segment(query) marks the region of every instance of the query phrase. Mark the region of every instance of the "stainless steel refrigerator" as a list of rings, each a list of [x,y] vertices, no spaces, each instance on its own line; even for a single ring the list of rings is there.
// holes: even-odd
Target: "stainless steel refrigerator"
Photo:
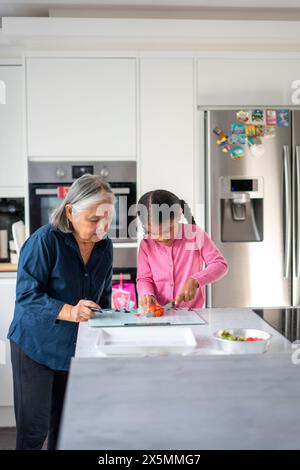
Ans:
[[[229,263],[229,272],[224,278],[207,288],[207,306],[216,307],[284,307],[300,305],[300,111],[292,110],[277,110],[273,108],[260,108],[255,117],[266,119],[267,110],[272,124],[272,109],[274,114],[283,112],[283,122],[273,122],[274,126],[263,126],[259,129],[253,128],[253,114],[258,108],[247,109],[244,113],[245,108],[205,111],[205,133],[206,139],[205,168],[205,216],[206,230]],[[237,125],[237,117],[247,120],[245,136],[237,137],[243,126]],[[256,131],[259,136],[250,135]]]

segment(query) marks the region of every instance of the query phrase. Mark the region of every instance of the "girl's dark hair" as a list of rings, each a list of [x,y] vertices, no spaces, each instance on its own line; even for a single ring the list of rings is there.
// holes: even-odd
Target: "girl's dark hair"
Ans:
[[[157,222],[160,224],[165,221],[167,217],[172,221],[176,215],[179,215],[181,211],[189,224],[196,224],[196,223],[189,206],[184,200],[179,198],[173,193],[169,191],[158,189],[146,193],[138,200],[137,214],[140,219],[143,226],[145,229],[152,219],[153,207],[159,208]],[[167,208],[167,211],[161,210],[161,208]]]

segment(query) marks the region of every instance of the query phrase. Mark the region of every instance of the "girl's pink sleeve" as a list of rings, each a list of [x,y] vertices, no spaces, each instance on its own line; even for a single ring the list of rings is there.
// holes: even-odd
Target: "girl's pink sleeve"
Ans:
[[[191,277],[199,282],[200,285],[203,286],[207,284],[212,283],[218,280],[224,276],[228,271],[228,264],[213,242],[209,237],[205,231],[203,235],[204,236],[203,241],[201,252],[203,260],[207,267],[198,273],[194,273]]]
[[[154,282],[151,268],[149,263],[147,245],[144,239],[142,241],[139,248],[138,257],[137,280],[137,291],[140,296],[147,295],[155,295]]]

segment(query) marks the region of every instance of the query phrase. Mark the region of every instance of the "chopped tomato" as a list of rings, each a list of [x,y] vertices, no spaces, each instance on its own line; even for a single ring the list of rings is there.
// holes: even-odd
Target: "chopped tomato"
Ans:
[[[249,337],[245,340],[251,342],[256,341],[260,341],[263,339],[261,338],[253,337]]]
[[[154,305],[151,305],[148,309],[146,313],[149,314],[153,314],[154,317],[159,317],[163,315],[164,313],[164,309],[158,304]]]
[[[164,309],[162,308],[158,309],[154,312],[154,317],[159,317],[164,315]]]

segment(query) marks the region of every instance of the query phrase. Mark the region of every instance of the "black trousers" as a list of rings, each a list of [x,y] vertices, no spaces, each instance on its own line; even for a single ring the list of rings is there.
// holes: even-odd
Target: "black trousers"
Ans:
[[[16,417],[17,433],[16,450],[41,450],[48,435],[48,439],[47,450],[55,450],[57,442],[59,428],[68,375],[67,371],[59,371],[53,370],[32,360],[19,348],[17,344],[11,341],[11,357],[13,372],[15,417]]]

